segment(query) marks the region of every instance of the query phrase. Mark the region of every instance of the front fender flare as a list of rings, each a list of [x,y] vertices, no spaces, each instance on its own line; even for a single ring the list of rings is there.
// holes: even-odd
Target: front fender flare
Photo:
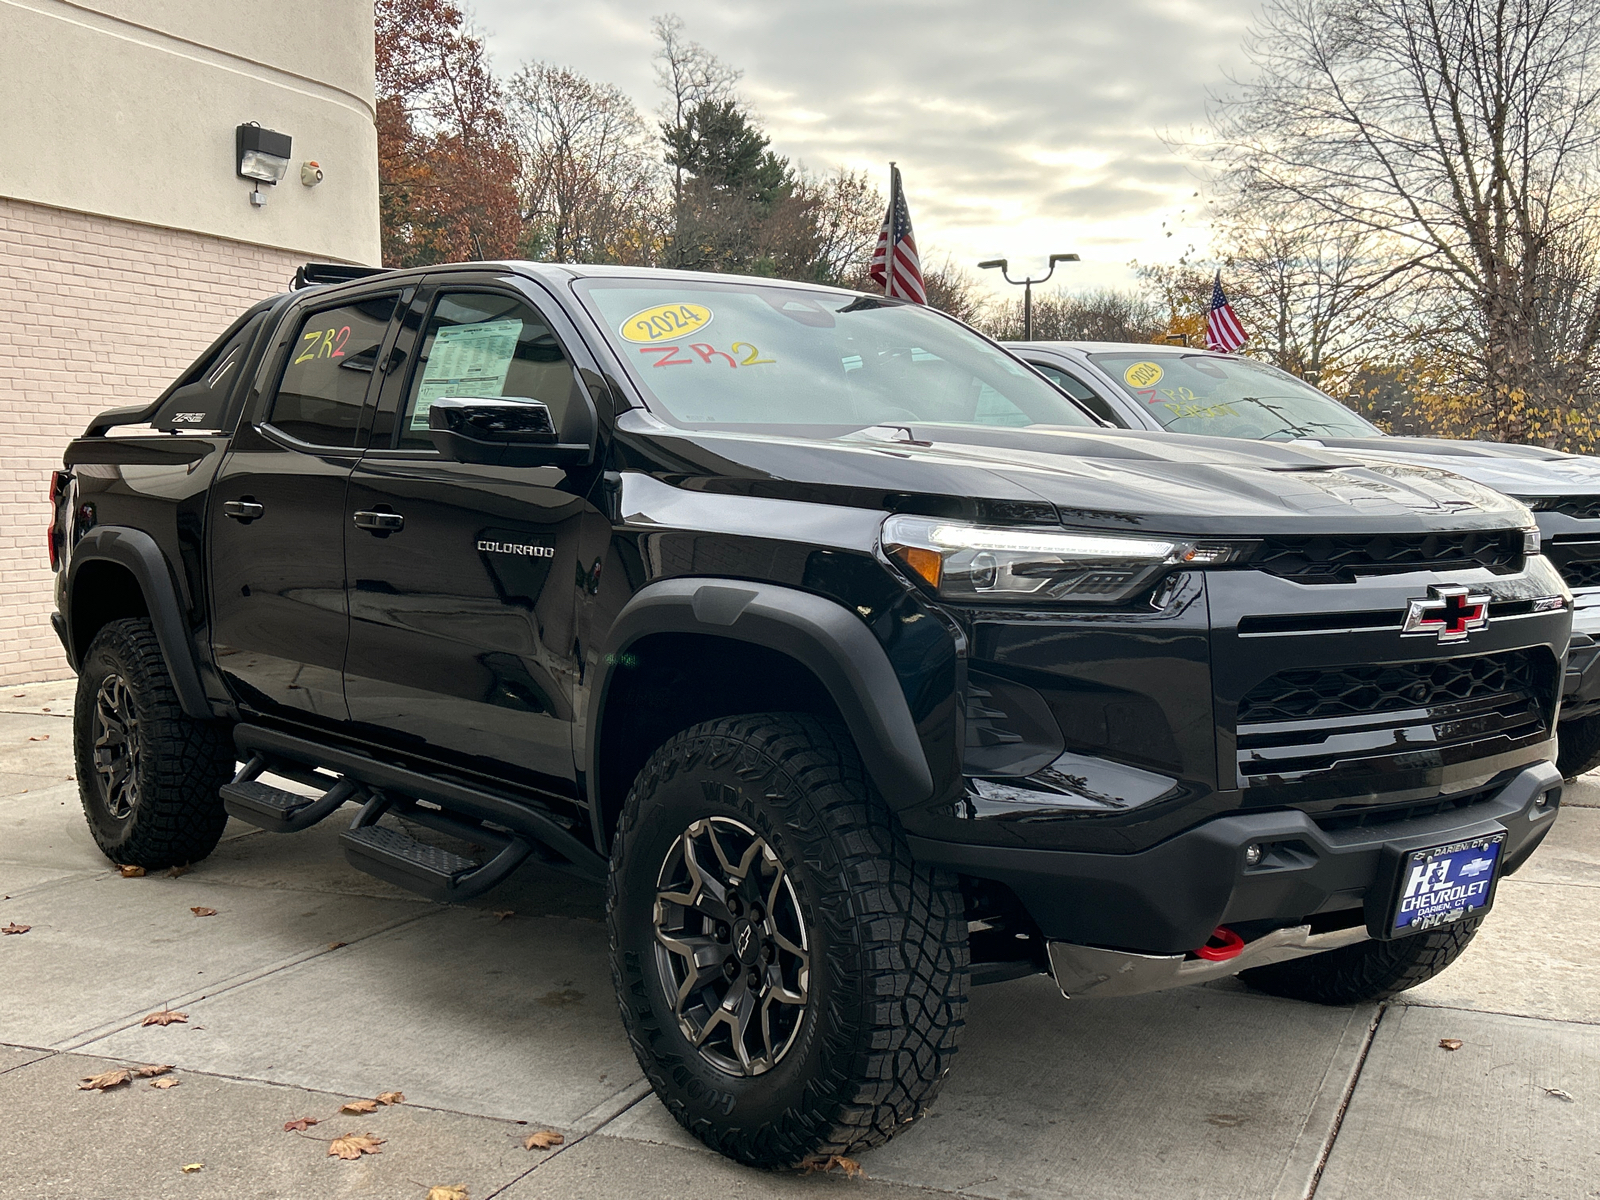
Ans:
[[[89,531],[73,546],[66,584],[67,613],[73,612],[78,576],[85,565],[98,561],[114,563],[127,569],[138,583],[181,708],[191,718],[210,720],[215,717],[203,686],[185,618],[185,611],[170,566],[152,536],[140,530],[116,526],[100,526]],[[74,627],[69,615],[65,636],[70,664],[77,670],[87,646],[77,646]]]
[[[591,789],[598,787],[601,720],[618,659],[633,643],[648,635],[665,632],[706,634],[760,645],[791,657],[815,674],[832,699],[854,739],[868,773],[893,808],[900,809],[932,797],[933,778],[901,685],[881,644],[852,612],[823,597],[780,585],[680,577],[651,584],[637,592],[620,613],[605,644],[602,681],[591,690],[586,717],[585,765]],[[591,806],[597,845],[607,844],[598,798]]]

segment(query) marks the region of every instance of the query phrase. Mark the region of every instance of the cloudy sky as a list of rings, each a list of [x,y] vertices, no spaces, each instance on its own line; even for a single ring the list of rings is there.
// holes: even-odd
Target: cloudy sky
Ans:
[[[776,150],[814,170],[866,168],[885,191],[888,160],[899,161],[922,255],[972,265],[982,258],[1007,257],[1017,271],[1042,266],[1049,253],[1078,251],[1084,263],[1060,268],[1078,288],[1126,283],[1128,260],[1168,260],[1205,238],[1196,172],[1163,142],[1163,133],[1183,138],[1202,120],[1207,90],[1242,65],[1241,43],[1255,0],[675,0],[469,0],[502,75],[526,61],[546,60],[620,86],[647,112],[662,100],[653,77],[650,17],[673,6],[691,38],[745,73],[739,91],[757,110]]]

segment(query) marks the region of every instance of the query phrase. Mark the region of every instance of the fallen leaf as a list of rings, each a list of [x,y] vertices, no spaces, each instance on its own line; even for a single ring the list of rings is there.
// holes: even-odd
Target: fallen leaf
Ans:
[[[167,874],[169,878],[176,878],[189,872],[192,868],[188,865],[180,866],[175,865],[168,870]]]
[[[831,1155],[824,1158],[820,1157],[805,1160],[802,1165],[806,1174],[831,1171],[837,1166],[849,1179],[864,1176],[864,1170],[857,1161],[847,1157],[836,1155]]]
[[[41,736],[31,736],[27,739],[30,741],[42,741],[49,740],[49,735],[43,735]]]
[[[526,1150],[540,1150],[549,1149],[563,1144],[565,1139],[562,1134],[549,1130],[542,1130],[529,1135],[523,1143]]]
[[[328,943],[328,950],[335,950],[344,947],[348,943],[336,941]]]
[[[131,878],[142,877],[146,875],[146,869],[140,866],[130,865],[120,865],[118,869],[120,874],[124,878]]]
[[[1446,1038],[1440,1040],[1439,1046],[1447,1051],[1455,1051],[1460,1049],[1464,1043],[1459,1039]]]
[[[218,910],[209,907],[199,906],[192,906],[190,910],[195,917],[208,917],[218,915]]]
[[[355,1115],[361,1115],[373,1113],[378,1105],[377,1100],[363,1099],[348,1102],[341,1106],[340,1112]]]
[[[148,1065],[137,1069],[136,1073],[139,1078],[151,1078],[167,1074],[174,1069],[172,1065]]]
[[[203,1169],[204,1163],[190,1163],[182,1166],[180,1170],[184,1173],[196,1173]]]
[[[174,1023],[187,1023],[188,1013],[163,1010],[146,1015],[140,1025],[144,1026],[167,1026]]]
[[[181,1081],[173,1077],[166,1077],[152,1080],[150,1086],[157,1089],[164,1090],[179,1086]]]
[[[492,912],[498,922],[502,922],[514,916],[515,910],[500,910]]]
[[[117,1086],[128,1083],[132,1077],[132,1072],[124,1068],[118,1068],[95,1076],[83,1078],[79,1085],[79,1090],[97,1090],[104,1091]]]
[[[1569,1102],[1573,1101],[1573,1096],[1564,1090],[1559,1088],[1544,1088],[1545,1093],[1554,1098]]]
[[[469,1200],[468,1192],[464,1183],[454,1185],[436,1185],[429,1189],[424,1200]]]
[[[332,1140],[329,1146],[328,1155],[346,1160],[357,1160],[362,1154],[375,1155],[381,1153],[380,1147],[386,1139],[377,1138],[370,1134],[358,1135],[352,1133]]]
[[[284,1132],[301,1132],[319,1123],[319,1119],[314,1117],[304,1117],[286,1122],[283,1127]]]
[[[0,934],[10,935],[15,934],[25,934],[31,929],[31,925],[23,925],[12,923],[0,928]]]
[[[404,1102],[405,1098],[403,1093],[399,1091],[392,1091],[382,1093],[376,1097],[376,1102],[381,1105],[388,1106],[399,1104]]]

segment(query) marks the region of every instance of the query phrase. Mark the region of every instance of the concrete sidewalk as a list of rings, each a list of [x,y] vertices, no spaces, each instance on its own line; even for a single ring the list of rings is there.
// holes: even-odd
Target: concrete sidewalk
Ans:
[[[861,1156],[866,1178],[748,1171],[710,1153],[676,1127],[646,1088],[622,1033],[608,976],[600,890],[527,870],[469,907],[431,905],[345,866],[334,823],[287,839],[233,824],[215,854],[184,875],[122,879],[91,843],[71,780],[71,682],[0,690],[0,925],[30,925],[27,934],[0,936],[0,1195],[83,1200],[180,1197],[416,1197],[435,1185],[464,1184],[469,1198],[787,1196],[1158,1197],[1355,1198],[1600,1197],[1600,775],[1572,786],[1554,832],[1527,867],[1501,885],[1495,913],[1464,958],[1438,979],[1390,1004],[1334,1010],[1261,997],[1232,982],[1123,1001],[1065,1001],[1043,977],[976,989],[959,1063],[931,1115],[883,1149]],[[178,1085],[161,1091],[142,1078],[104,1093],[78,1089],[83,1077],[138,1064],[173,1064]],[[328,1141],[349,1132],[384,1138],[380,1154],[349,1162],[328,1156]],[[360,1117],[339,1114],[343,1102],[400,1090],[406,1101]],[[555,1151],[525,1151],[523,1139],[544,1128],[566,1136]],[[165,1007],[188,1013],[187,1023],[144,1027],[143,1017]],[[320,1121],[300,1133],[282,1127],[301,1116]]]

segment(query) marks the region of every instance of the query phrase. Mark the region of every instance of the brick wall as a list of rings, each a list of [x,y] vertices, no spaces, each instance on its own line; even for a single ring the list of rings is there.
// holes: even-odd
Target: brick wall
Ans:
[[[44,537],[49,472],[60,465],[64,445],[101,409],[151,401],[247,306],[286,287],[295,267],[308,256],[201,235],[144,226],[0,198],[0,685],[70,674],[49,620],[54,594]]]

